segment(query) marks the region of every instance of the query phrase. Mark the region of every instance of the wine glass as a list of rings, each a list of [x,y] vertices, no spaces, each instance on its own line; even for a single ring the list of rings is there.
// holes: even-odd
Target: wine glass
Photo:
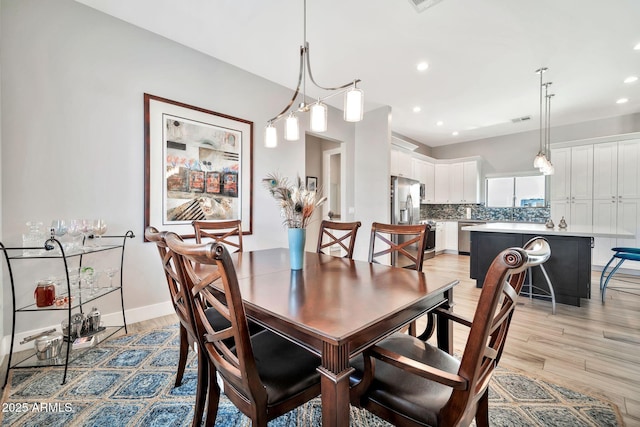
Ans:
[[[104,272],[107,276],[109,279],[109,289],[113,289],[113,278],[115,275],[119,270],[118,268],[107,268]]]
[[[97,219],[93,221],[93,233],[98,236],[99,239],[106,233],[107,229],[107,224],[105,220],[103,219]]]
[[[53,219],[51,223],[51,230],[53,231],[54,235],[60,237],[66,234],[67,232],[67,227],[65,221],[61,219]]]
[[[71,239],[69,246],[69,251],[73,251],[79,246],[77,242],[77,238],[82,234],[81,229],[81,220],[77,219],[72,219],[69,224],[67,228],[67,232]]]
[[[93,221],[88,219],[82,219],[80,225],[80,230],[83,236],[83,243],[86,247],[87,245],[87,239],[88,237],[93,235],[94,230]]]

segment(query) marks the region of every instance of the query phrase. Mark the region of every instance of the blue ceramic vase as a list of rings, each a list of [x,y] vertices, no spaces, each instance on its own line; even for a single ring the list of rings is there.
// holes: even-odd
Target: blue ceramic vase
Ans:
[[[291,270],[302,270],[304,261],[304,251],[306,236],[306,229],[302,228],[288,228],[288,235],[290,258],[290,262]]]

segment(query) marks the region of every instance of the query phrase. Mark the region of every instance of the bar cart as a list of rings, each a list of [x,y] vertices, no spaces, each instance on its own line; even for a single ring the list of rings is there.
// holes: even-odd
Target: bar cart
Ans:
[[[135,237],[133,232],[129,230],[123,235],[105,235],[92,241],[101,243],[87,246],[84,245],[91,236],[85,236],[82,240],[82,245],[78,247],[63,245],[53,232],[43,245],[38,247],[6,247],[0,241],[0,248],[4,255],[10,280],[12,297],[12,309],[11,342],[6,374],[2,388],[7,385],[10,369],[53,366],[64,366],[62,385],[66,382],[68,363],[86,349],[73,348],[73,336],[71,330],[73,312],[84,314],[86,305],[111,293],[119,292],[122,315],[122,324],[111,326],[103,326],[85,335],[97,345],[123,329],[127,332],[123,293],[123,269],[125,245],[127,240]],[[65,312],[69,329],[63,333],[64,340],[61,352],[54,357],[42,360],[36,356],[36,350],[30,351],[26,357],[21,357],[20,361],[14,361],[14,352],[17,317],[25,317],[41,311],[56,311]],[[64,266],[64,279],[61,286],[62,292],[56,300],[55,304],[41,307],[38,301],[16,308],[16,279],[14,275],[16,263],[36,263],[39,260],[59,260]],[[120,279],[115,286],[99,288],[87,288],[72,272],[76,263],[78,272],[83,270],[83,261],[90,257],[98,256],[108,251],[119,251],[119,273]],[[41,334],[25,338],[24,342]],[[110,276],[110,286],[113,283]]]

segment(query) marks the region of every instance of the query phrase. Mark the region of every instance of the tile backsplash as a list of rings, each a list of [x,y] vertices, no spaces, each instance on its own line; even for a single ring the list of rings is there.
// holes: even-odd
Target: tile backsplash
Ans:
[[[550,215],[550,209],[547,207],[541,207],[495,208],[488,208],[481,204],[442,204],[426,205],[420,206],[420,215],[421,219],[445,220],[456,220],[467,219],[467,207],[470,211],[472,220],[537,223],[544,223]]]

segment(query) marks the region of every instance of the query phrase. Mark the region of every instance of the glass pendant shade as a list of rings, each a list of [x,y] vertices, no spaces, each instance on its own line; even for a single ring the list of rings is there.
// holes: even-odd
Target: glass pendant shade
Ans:
[[[534,160],[533,165],[534,167],[539,169],[542,168],[545,163],[546,159],[546,157],[543,152],[539,152],[536,156]]]
[[[364,99],[362,90],[359,89],[354,86],[345,93],[344,116],[344,120],[350,122],[357,122],[363,120],[363,103]]]
[[[299,138],[299,127],[298,118],[292,113],[286,118],[285,122],[284,139],[290,141],[297,141]]]
[[[310,127],[311,131],[318,132],[325,132],[327,129],[327,121],[328,109],[326,105],[319,101],[310,107]]]
[[[264,143],[265,147],[269,148],[273,148],[277,146],[278,140],[276,128],[272,125],[274,124],[269,123],[265,128]]]

